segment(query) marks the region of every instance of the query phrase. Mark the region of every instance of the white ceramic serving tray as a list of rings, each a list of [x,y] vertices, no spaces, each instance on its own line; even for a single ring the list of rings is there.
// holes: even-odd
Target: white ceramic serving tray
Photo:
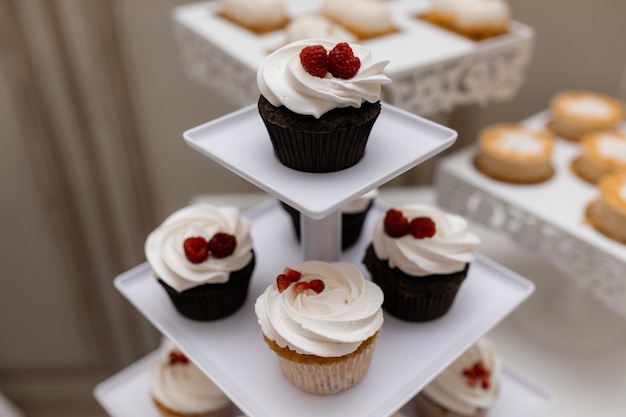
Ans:
[[[438,202],[445,208],[458,212],[472,220],[500,229],[533,250],[541,252],[586,288],[590,288],[596,295],[612,309],[626,317],[626,276],[623,272],[626,267],[626,245],[611,239],[600,233],[587,222],[585,212],[589,203],[599,198],[599,190],[593,185],[578,177],[571,169],[571,163],[581,152],[579,144],[556,137],[552,160],[556,173],[546,182],[530,185],[515,185],[494,180],[480,173],[473,164],[476,147],[470,146],[442,159],[438,166],[437,185],[439,197]],[[523,125],[539,130],[544,129],[551,115],[547,109],[519,122]],[[626,133],[626,123],[620,129]],[[487,216],[485,211],[490,211],[491,215]]]
[[[155,351],[97,385],[94,390],[94,396],[110,417],[161,417],[151,400],[148,389],[148,368],[157,359],[159,351]],[[490,412],[489,417],[518,417],[539,416],[549,403],[550,399],[547,393],[532,382],[512,371],[505,366],[499,397]],[[419,417],[413,402],[409,401],[401,410],[407,417]],[[234,415],[239,415],[236,410]]]
[[[296,208],[309,217],[315,219],[320,219],[341,208],[344,204],[385,183],[449,147],[456,141],[457,133],[453,130],[383,102],[381,113],[372,130],[363,159],[352,167],[338,172],[328,173],[307,173],[294,170],[281,164],[275,156],[271,142],[255,105],[249,106],[184,132],[184,138],[190,146],[272,195]]]
[[[417,17],[428,11],[432,3],[427,0],[395,0],[390,2],[393,22],[397,29],[396,33],[362,41],[372,52],[372,56],[377,60],[390,60],[385,72],[391,78],[409,73],[417,68],[440,62],[470,55],[479,51],[493,49],[509,44],[527,40],[532,37],[532,30],[526,26],[517,22],[512,23],[512,33],[480,42],[473,41],[423,21]],[[267,55],[287,42],[285,30],[278,30],[262,35],[257,34],[223,19],[219,14],[219,1],[194,3],[177,7],[173,11],[173,20],[189,29],[239,63],[255,72]],[[295,16],[319,12],[322,0],[286,0],[289,16]],[[233,66],[223,63],[227,71]]]
[[[147,264],[140,265],[116,278],[114,286],[163,334],[169,338],[217,384],[246,415],[257,417],[308,417],[357,415],[361,417],[385,417],[404,404],[460,354],[513,310],[534,291],[534,285],[525,279],[479,255],[473,263],[452,307],[444,317],[428,323],[407,323],[387,315],[369,371],[358,385],[342,393],[326,397],[311,395],[294,388],[281,374],[275,354],[265,344],[254,311],[254,301],[286,266],[297,266],[301,257],[290,219],[276,200],[272,199],[245,213],[252,219],[252,235],[257,258],[257,263],[250,287],[248,300],[240,310],[228,318],[213,322],[197,322],[189,320],[178,314],[164,291],[155,280]],[[374,223],[387,209],[377,203],[368,215],[361,239],[354,247],[344,252],[342,260],[350,261],[362,267],[361,258],[370,240]]]

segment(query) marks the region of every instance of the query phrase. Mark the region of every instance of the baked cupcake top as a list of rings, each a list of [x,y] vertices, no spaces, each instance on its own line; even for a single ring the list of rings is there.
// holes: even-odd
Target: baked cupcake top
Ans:
[[[554,114],[554,116],[565,120],[593,125],[603,126],[616,124],[623,120],[624,116],[624,112],[623,107],[620,102],[610,97],[600,94],[583,91],[568,91],[556,95],[551,101],[551,110]]]
[[[453,13],[456,25],[463,28],[472,28],[488,26],[507,26],[512,14],[508,5],[509,4],[502,0],[446,0],[442,2],[435,2],[433,7],[437,7],[437,3],[443,3],[442,8]]]
[[[460,415],[474,415],[478,409],[487,409],[492,406],[498,395],[501,376],[502,362],[491,343],[486,338],[480,339],[423,389],[424,393],[446,408]]]
[[[484,130],[480,138],[480,146],[486,149],[492,154],[501,157],[512,157],[516,159],[532,161],[539,160],[551,155],[553,148],[553,142],[551,136],[545,132],[532,130],[521,125],[513,124],[499,124],[490,127]]]
[[[383,324],[383,314],[382,310],[383,294],[377,285],[365,279],[357,266],[347,262],[306,261],[293,268],[286,268],[283,274],[279,275],[275,284],[270,285],[256,300],[255,311],[264,335],[282,347],[286,347],[300,354],[308,354],[323,357],[339,357],[353,352],[366,340],[378,332]]]
[[[361,45],[351,43],[346,45],[352,52],[347,51],[343,43],[338,44],[332,41],[320,39],[308,39],[292,42],[278,49],[265,58],[257,73],[257,84],[261,94],[275,107],[284,106],[295,113],[320,117],[325,113],[336,108],[351,107],[360,108],[364,101],[374,103],[380,100],[381,85],[392,82],[382,71],[389,61],[374,62],[369,49]],[[328,55],[310,53],[305,60],[308,70],[304,69],[301,53],[305,48],[321,45]],[[333,68],[348,69],[349,74],[342,74],[337,71],[331,72]],[[310,73],[312,67],[322,72],[312,71],[319,75]],[[353,75],[347,78],[341,78],[336,75],[346,76]]]
[[[339,42],[353,42],[357,39],[356,36],[341,26],[320,15],[315,14],[295,16],[286,28],[286,35],[288,43],[300,40],[309,39],[313,38]]]
[[[626,168],[626,134],[619,131],[600,131],[588,133],[581,138],[581,146],[587,157],[592,158],[609,169],[622,169]]]
[[[157,277],[179,292],[204,284],[224,283],[228,281],[231,272],[243,269],[252,259],[252,240],[250,234],[251,221],[241,216],[238,208],[231,206],[218,207],[203,203],[188,206],[175,212],[165,219],[163,223],[148,235],[145,244],[145,254],[149,263]]]
[[[479,237],[469,231],[467,221],[461,216],[444,212],[436,207],[423,204],[410,204],[390,209],[376,224],[373,231],[372,242],[375,253],[380,260],[388,260],[389,268],[398,268],[405,273],[412,276],[424,276],[436,274],[448,274],[463,270],[467,264],[473,261],[475,257],[475,248],[480,242]]]
[[[391,7],[388,0],[326,0],[321,7],[321,11],[324,15],[341,24],[354,33],[358,33],[361,38],[368,38],[384,34],[393,32],[394,28],[392,21]]]
[[[613,208],[613,209],[626,215],[626,172],[613,172],[615,173],[608,174],[601,178],[598,184],[598,188],[599,188],[604,202]]]
[[[284,0],[221,0],[221,13],[234,21],[251,29],[262,31],[280,27],[286,24],[289,18]]]
[[[161,352],[156,362],[149,369],[149,388],[152,396],[170,410],[186,414],[199,414],[223,408],[230,403],[229,398],[179,350],[168,339],[164,339],[160,348]]]

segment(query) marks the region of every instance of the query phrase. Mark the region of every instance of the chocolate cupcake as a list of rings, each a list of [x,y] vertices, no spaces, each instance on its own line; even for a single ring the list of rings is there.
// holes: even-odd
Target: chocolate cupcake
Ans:
[[[433,206],[413,204],[390,210],[376,223],[373,233],[373,240],[366,250],[363,261],[374,282],[380,286],[385,296],[383,307],[385,311],[398,318],[414,322],[430,321],[443,316],[450,309],[474,259],[474,248],[479,244],[479,238],[467,230],[467,221],[460,216],[446,213]]]
[[[249,283],[255,267],[255,257],[250,232],[251,221],[240,216],[239,209],[230,206],[218,207],[207,204],[196,204],[184,208],[172,214],[157,228],[148,237],[145,244],[145,254],[157,280],[166,291],[178,312],[190,319],[204,321],[221,319],[232,314],[242,306],[247,298]]]
[[[269,55],[258,70],[257,83],[261,93],[258,103],[258,111],[265,125],[276,156],[282,164],[298,171],[318,173],[339,171],[353,166],[362,159],[372,128],[381,111],[380,96],[382,84],[390,83],[390,79],[381,72],[388,62],[374,62],[368,49],[362,46],[343,42],[338,44],[325,40],[304,40],[290,43]]]

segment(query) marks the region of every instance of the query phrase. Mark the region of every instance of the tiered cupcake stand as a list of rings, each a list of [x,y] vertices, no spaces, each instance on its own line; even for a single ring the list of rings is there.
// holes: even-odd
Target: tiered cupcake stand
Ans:
[[[437,168],[436,178],[437,202],[441,207],[460,214],[474,222],[502,232],[526,249],[544,256],[572,280],[571,285],[557,288],[548,293],[537,293],[531,301],[537,308],[527,309],[525,321],[528,330],[544,341],[556,347],[572,350],[590,350],[608,347],[626,334],[624,323],[626,314],[626,246],[599,233],[585,220],[585,211],[588,204],[600,196],[597,187],[579,178],[569,166],[581,151],[580,145],[556,137],[553,157],[555,174],[548,182],[532,185],[512,185],[493,180],[481,174],[472,163],[477,148],[470,146],[442,159]],[[547,109],[520,122],[527,127],[542,130],[551,117]],[[580,332],[581,327],[587,329],[584,334]],[[621,128],[626,132],[626,124]]]
[[[361,261],[375,222],[387,208],[378,201],[367,219],[361,238],[355,246],[344,252],[339,251],[341,207],[366,192],[380,186],[452,145],[457,133],[386,103],[373,130],[364,159],[355,166],[343,171],[325,174],[312,174],[294,171],[281,165],[274,157],[271,144],[255,106],[250,106],[186,132],[184,136],[189,145],[275,197],[245,213],[252,221],[252,234],[257,260],[247,303],[231,317],[212,322],[197,322],[186,319],[176,312],[167,296],[154,279],[147,264],[140,265],[114,279],[116,287],[161,333],[169,338],[232,399],[239,409],[249,417],[307,417],[356,415],[367,417],[386,417],[401,408],[410,416],[417,415],[409,400],[460,354],[511,312],[534,291],[532,283],[479,254],[451,309],[443,318],[427,323],[407,323],[386,315],[372,364],[365,378],[353,388],[333,396],[314,396],[295,389],[281,374],[274,353],[265,345],[254,311],[254,301],[285,266],[295,266],[304,259],[343,260],[352,262],[363,268]],[[156,416],[149,399],[146,369],[155,358],[155,352],[97,386],[94,395],[112,417],[137,415]],[[508,417],[538,415],[548,404],[548,395],[508,368],[504,372],[502,394],[491,415]],[[279,200],[285,201],[303,214],[302,245],[297,244],[288,215],[280,208]]]
[[[429,115],[450,111],[459,105],[484,104],[512,99],[521,85],[533,52],[534,32],[532,28],[514,21],[510,33],[480,42],[475,42],[453,34],[418,18],[430,9],[431,0],[395,0],[390,3],[393,24],[397,29],[395,33],[363,41],[376,60],[390,60],[385,72],[393,82],[383,87],[383,101],[420,115]],[[256,71],[267,54],[287,42],[285,30],[278,30],[267,34],[259,35],[226,21],[219,16],[220,1],[206,1],[175,7],[172,13],[175,33],[185,68],[190,77],[220,93],[236,106],[246,106],[257,100]],[[285,0],[291,17],[320,11],[322,0]]]

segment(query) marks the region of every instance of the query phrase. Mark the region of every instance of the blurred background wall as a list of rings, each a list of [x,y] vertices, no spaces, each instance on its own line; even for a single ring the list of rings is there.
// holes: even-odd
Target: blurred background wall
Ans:
[[[198,194],[258,191],[253,186],[187,147],[181,137],[183,130],[236,110],[224,97],[185,78],[171,29],[170,10],[184,1],[150,0],[0,0],[0,175],[2,235],[0,241],[0,390],[28,416],[104,416],[91,394],[95,385],[157,347],[159,335],[112,287],[113,277],[144,261],[143,239],[163,218]],[[535,50],[524,85],[512,101],[484,106],[464,106],[448,114],[426,115],[459,131],[459,139],[453,150],[473,142],[482,126],[501,121],[518,121],[546,108],[552,95],[565,89],[586,89],[626,98],[626,3],[622,0],[510,0],[515,19],[533,27],[536,32]],[[412,185],[429,183],[433,162],[395,179],[390,185]]]

